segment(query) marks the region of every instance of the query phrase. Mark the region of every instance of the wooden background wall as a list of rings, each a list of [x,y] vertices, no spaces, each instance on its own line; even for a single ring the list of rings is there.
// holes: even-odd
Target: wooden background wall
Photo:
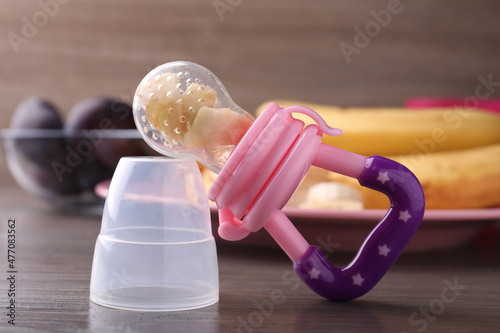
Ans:
[[[15,106],[28,96],[37,95],[53,100],[65,115],[76,102],[86,97],[103,95],[123,98],[130,102],[137,84],[148,71],[158,65],[175,60],[191,60],[210,68],[224,83],[237,103],[251,112],[263,101],[276,98],[288,98],[346,106],[400,106],[406,97],[418,95],[473,96],[479,76],[492,76],[493,81],[500,83],[500,2],[496,0],[473,1],[469,0],[354,0],[350,1],[244,0],[173,1],[169,0],[56,0],[22,1],[0,0],[0,128],[8,127]],[[369,42],[357,40],[359,46],[348,62],[339,45],[355,45],[356,28],[362,29],[372,28]],[[13,184],[2,155],[0,162],[0,186]],[[390,8],[393,12],[378,29],[373,14]],[[500,86],[491,95],[500,97]]]

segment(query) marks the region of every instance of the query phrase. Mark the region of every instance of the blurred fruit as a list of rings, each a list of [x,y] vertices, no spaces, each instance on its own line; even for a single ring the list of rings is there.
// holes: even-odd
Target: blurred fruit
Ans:
[[[276,100],[281,107],[293,105],[301,105],[309,107],[318,113],[328,125],[342,129],[344,134],[337,136],[323,136],[323,142],[330,145],[366,156],[375,155],[398,155],[424,153],[431,153],[450,150],[473,148],[491,144],[500,143],[500,116],[494,113],[470,108],[431,108],[414,111],[403,108],[341,108],[333,106],[321,105],[290,100]],[[307,124],[314,123],[310,117],[299,114],[293,115]],[[268,103],[264,103],[257,110],[256,115],[260,114]]]
[[[420,181],[424,192],[427,209],[473,209],[493,207],[498,207],[500,203],[500,144],[495,144],[475,148],[434,153],[430,154],[420,154],[393,156],[388,157],[408,167]],[[370,209],[383,209],[389,206],[388,198],[383,194],[361,186],[356,179],[331,172],[328,176],[329,180],[346,183],[360,190],[362,194],[365,208]]]
[[[165,140],[169,146],[185,145],[184,138],[190,132],[198,113],[201,108],[206,107],[213,108],[217,103],[217,92],[208,86],[196,83],[189,83],[185,91],[182,90],[179,81],[178,75],[173,73],[165,73],[155,77],[155,81],[141,84],[138,89],[137,94],[145,109],[147,119],[152,127],[162,132]]]
[[[122,157],[129,156],[135,156],[150,155],[145,152],[143,148],[144,148],[140,141],[132,139],[115,138],[104,138],[101,144],[96,145],[94,151],[96,155],[102,163],[112,170],[115,169],[119,161]]]
[[[36,129],[62,129],[63,124],[58,111],[54,105],[43,99],[36,97],[32,97],[23,101],[16,109],[10,125],[11,128]]]
[[[192,125],[196,117],[198,112],[201,107],[206,106],[212,108],[217,104],[217,92],[213,89],[207,86],[198,84],[197,83],[193,83],[188,86],[184,95],[183,96],[183,112],[187,119],[188,126]]]
[[[103,138],[105,132],[110,132],[122,129],[136,129],[131,106],[123,102],[109,98],[96,97],[83,100],[74,106],[69,113],[65,126],[65,132],[69,138],[68,141],[74,149],[84,157],[88,157],[92,159],[91,155],[95,155],[101,162],[111,170],[114,170],[120,158],[126,156],[140,155],[142,152],[141,148],[137,141],[132,139],[115,139]]]
[[[34,163],[31,163],[28,167],[29,173],[36,184],[45,191],[49,192],[53,194],[61,195],[65,195],[79,193],[80,189],[78,186],[74,175],[66,176],[60,179],[53,169],[44,167]]]
[[[101,97],[94,97],[85,99],[76,104],[70,111],[66,120],[65,126],[65,130],[70,131],[74,130],[93,129],[105,130],[108,129],[136,129],[131,106],[123,102],[116,99]]]
[[[185,134],[185,146],[191,149],[208,148],[208,149],[223,146],[235,146],[241,139],[253,123],[246,117],[228,108],[218,108],[216,109],[204,106],[199,109],[199,110],[190,130]]]
[[[16,109],[13,116],[10,127],[15,129],[54,130],[61,130],[63,126],[59,113],[55,106],[49,102],[40,98],[32,97],[22,102]],[[40,137],[28,138],[22,138],[16,139],[15,145],[18,150],[28,159],[40,165],[48,168],[53,161],[58,161],[61,157],[61,153],[64,149],[65,145],[63,138],[55,136],[41,139]]]
[[[163,132],[165,138],[170,144],[175,145],[178,143],[182,143],[182,139],[186,130],[187,124],[186,122],[187,118],[183,115],[181,94],[179,86],[179,81],[177,75],[172,73],[166,73],[157,76],[152,84],[143,84],[139,86],[137,94],[145,108],[147,118],[151,126]]]
[[[32,97],[22,102],[15,111],[11,122],[12,136],[8,139],[4,138],[4,146],[8,148],[9,166],[18,181],[31,192],[50,200],[70,195],[79,194],[70,200],[77,198],[91,198],[96,184],[104,180],[110,179],[119,160],[122,156],[147,155],[157,154],[141,139],[136,129],[131,106],[123,102],[109,98],[88,98],[75,105],[68,115],[67,122],[63,124],[58,111],[50,102],[40,98]]]
[[[337,182],[320,182],[313,185],[308,188],[306,200],[299,205],[300,208],[317,209],[334,209],[357,210],[363,209],[363,202],[361,194],[357,189],[349,185]]]
[[[76,168],[76,181],[79,188],[83,191],[89,191],[93,192],[95,186],[101,181],[111,179],[113,174],[114,170],[109,168],[105,165],[98,159],[92,157],[94,156],[89,156],[82,160],[81,164]]]

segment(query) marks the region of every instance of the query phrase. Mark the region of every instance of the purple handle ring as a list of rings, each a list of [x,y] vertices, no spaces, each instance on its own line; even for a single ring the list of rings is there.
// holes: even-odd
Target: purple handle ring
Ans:
[[[333,300],[350,300],[361,296],[370,291],[387,272],[402,252],[419,226],[425,210],[425,200],[420,183],[410,170],[396,162],[377,155],[367,158],[365,165],[358,179],[361,185],[376,190],[385,194],[389,197],[391,204],[387,213],[366,239],[355,257],[347,266],[341,268],[333,266],[317,246],[310,246],[301,258],[293,263],[295,271],[308,286],[320,296]]]

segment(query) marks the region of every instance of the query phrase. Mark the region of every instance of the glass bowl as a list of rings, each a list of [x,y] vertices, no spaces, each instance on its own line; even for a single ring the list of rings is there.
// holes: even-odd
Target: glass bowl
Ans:
[[[16,182],[26,191],[45,202],[52,209],[59,212],[75,214],[92,215],[101,215],[105,200],[95,194],[95,186],[104,181],[111,179],[117,164],[121,157],[130,156],[145,156],[158,155],[143,140],[139,132],[135,129],[108,129],[84,130],[73,132],[61,130],[33,129],[1,129],[1,134],[3,150],[7,166]]]

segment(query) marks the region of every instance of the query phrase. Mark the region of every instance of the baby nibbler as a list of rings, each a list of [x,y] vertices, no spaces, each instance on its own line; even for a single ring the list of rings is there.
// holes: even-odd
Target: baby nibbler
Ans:
[[[293,261],[295,271],[308,286],[319,295],[332,300],[349,300],[360,296],[371,290],[390,268],[415,233],[423,217],[425,202],[420,184],[414,175],[403,165],[377,155],[366,157],[322,143],[322,135],[340,135],[342,131],[328,126],[316,112],[303,106],[280,107],[275,103],[270,103],[256,121],[233,102],[219,80],[210,72],[201,66],[186,62],[175,62],[163,65],[149,73],[139,85],[134,101],[134,114],[137,126],[143,137],[154,149],[168,156],[192,156],[219,175],[207,195],[218,205],[220,225],[218,231],[222,238],[234,241],[242,239],[250,233],[265,228]],[[351,263],[344,267],[333,266],[317,247],[309,244],[281,210],[299,185],[311,165],[316,166],[358,179],[360,184],[386,194],[392,202],[388,212],[368,236]],[[307,125],[292,116],[297,113],[302,113],[313,119],[317,124]]]

